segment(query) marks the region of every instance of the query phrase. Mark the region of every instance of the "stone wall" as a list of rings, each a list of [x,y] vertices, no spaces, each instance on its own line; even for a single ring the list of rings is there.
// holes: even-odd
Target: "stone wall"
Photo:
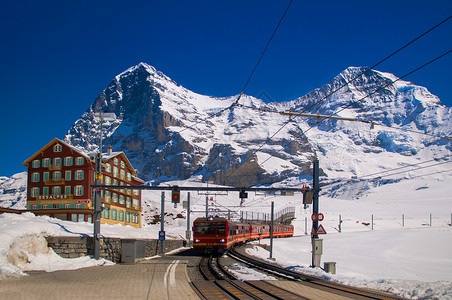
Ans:
[[[94,254],[94,248],[93,239],[90,237],[46,237],[47,242],[49,247],[53,249],[55,253],[65,258],[74,258]],[[117,263],[121,262],[122,244],[120,238],[103,238],[101,245],[100,257]],[[145,256],[148,257],[156,255],[160,253],[160,241],[148,239],[145,242]],[[164,253],[165,253],[184,246],[185,242],[184,240],[166,240],[164,243]]]

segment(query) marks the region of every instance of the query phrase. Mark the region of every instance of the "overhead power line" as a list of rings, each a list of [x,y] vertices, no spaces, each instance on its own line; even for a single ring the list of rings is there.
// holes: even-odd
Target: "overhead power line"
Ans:
[[[400,174],[404,173],[408,173],[419,170],[430,168],[432,167],[449,163],[452,163],[452,160],[450,160],[439,162],[425,166],[420,166],[420,165],[448,158],[452,156],[452,155],[447,155],[440,158],[434,159],[429,160],[417,163],[391,169],[383,171],[352,178],[352,180],[361,180],[371,176],[368,180],[372,180],[381,179],[382,176],[389,177]],[[342,182],[348,182],[351,180],[349,179],[342,180],[322,185],[322,187],[338,184]],[[449,172],[447,171],[440,171],[432,173],[426,175],[431,175],[440,173]],[[413,168],[414,169],[400,171],[400,170],[409,168]],[[395,171],[399,172],[391,173]],[[416,166],[420,167],[414,168]],[[415,176],[414,178],[419,176]],[[392,174],[385,174],[390,173]]]
[[[304,131],[305,134],[314,127],[318,125],[324,121],[328,119],[340,119],[345,120],[349,118],[338,117],[334,115],[360,102],[378,92],[384,89],[398,81],[427,66],[452,52],[452,50],[450,50],[433,59],[419,67],[411,71],[399,78],[379,88],[358,100],[352,102],[348,105],[344,107],[336,112],[329,115],[309,114],[298,113],[301,115],[299,116],[309,116],[317,118],[318,122],[310,127]],[[452,139],[451,137],[442,137],[430,134],[407,129],[392,127],[385,125],[378,124],[377,122],[372,121],[358,120],[361,122],[377,125],[388,127],[393,129],[402,130],[414,133],[427,135],[442,139],[445,139],[451,141]],[[272,155],[258,165],[261,166],[267,161],[273,157],[280,152],[287,148],[295,140],[292,140],[284,147],[279,150],[275,153],[271,154]],[[297,112],[283,112],[275,111],[267,109],[263,109],[262,111],[281,114],[291,115],[296,116]],[[286,125],[286,123],[277,131],[279,132]],[[245,108],[254,109],[260,109],[247,106]],[[349,119],[352,121],[356,121],[359,119]]]
[[[382,63],[401,51],[409,46],[435,29],[441,25],[448,21],[452,18],[452,16],[449,16],[449,17],[440,22],[415,38],[403,46],[381,60],[369,68],[366,69],[366,71],[362,72],[354,77],[349,81],[345,80],[346,82],[320,99],[320,100],[314,103],[307,108],[302,111],[305,112],[309,110],[314,107],[314,106],[323,102],[328,98],[344,87],[353,82]],[[317,110],[321,109],[319,107]]]
[[[197,122],[193,125],[189,127],[187,127],[183,129],[176,133],[181,133],[189,128],[193,128],[197,125],[205,122],[212,117],[216,116],[218,117],[222,115],[224,111],[230,110],[234,107],[239,103],[239,101],[243,95],[245,90],[252,78],[257,68],[266,52],[276,33],[278,29],[286,15],[293,1],[294,0],[290,0],[290,1],[273,32],[270,38],[261,54],[252,71],[236,100],[229,106],[215,113],[210,114],[205,120],[201,120]]]
[[[442,158],[433,159],[421,162],[415,164],[411,164],[404,166],[387,170],[370,174],[364,175],[359,177],[359,179],[362,179],[367,177],[376,176],[376,175],[380,176],[383,174],[403,169],[409,168],[420,165],[435,161],[436,161],[448,158],[452,156],[452,155],[448,155],[441,157]]]

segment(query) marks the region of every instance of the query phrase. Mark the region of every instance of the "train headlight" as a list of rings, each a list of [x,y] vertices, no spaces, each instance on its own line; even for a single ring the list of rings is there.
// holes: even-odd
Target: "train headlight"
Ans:
[[[195,243],[199,243],[201,241],[197,239],[196,238]]]
[[[225,242],[225,239],[221,239],[220,242],[223,243]]]

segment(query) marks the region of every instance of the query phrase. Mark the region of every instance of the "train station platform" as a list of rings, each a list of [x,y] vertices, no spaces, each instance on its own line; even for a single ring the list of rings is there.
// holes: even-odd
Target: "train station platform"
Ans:
[[[189,284],[189,279],[186,271],[187,261],[171,259],[156,259],[129,265],[121,264],[110,266],[93,267],[74,270],[69,270],[50,272],[31,272],[29,276],[0,280],[0,293],[2,299],[44,299],[48,300],[59,299],[180,299],[186,300],[199,298]]]

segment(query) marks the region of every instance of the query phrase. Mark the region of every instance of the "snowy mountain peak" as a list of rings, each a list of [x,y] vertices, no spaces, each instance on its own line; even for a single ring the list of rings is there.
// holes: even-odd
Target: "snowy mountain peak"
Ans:
[[[250,109],[259,107],[274,110],[303,111],[310,107],[310,112],[328,115],[333,114],[361,119],[388,126],[393,126],[435,134],[450,135],[452,126],[451,109],[441,106],[439,99],[424,88],[402,80],[397,81],[394,75],[361,67],[350,67],[343,71],[328,84],[302,97],[290,102],[268,103],[251,96],[243,95],[239,102],[242,106],[228,107],[237,100],[238,96],[218,98],[197,94],[179,85],[168,77],[148,64],[141,63],[119,74],[98,97],[83,116],[72,127],[64,139],[69,143],[91,151],[98,148],[99,125],[94,119],[94,112],[101,110],[115,112],[118,117],[116,121],[104,124],[104,145],[112,145],[115,151],[124,151],[134,166],[140,171],[143,178],[155,182],[196,177],[222,184],[239,186],[261,184],[297,184],[301,181],[309,181],[311,156],[323,156],[324,175],[334,177],[349,177],[357,175],[361,169],[378,171],[400,163],[397,159],[387,166],[376,162],[385,160],[386,155],[398,154],[402,164],[407,156],[416,157],[421,153],[430,153],[438,147],[432,145],[432,139],[384,129],[371,131],[347,122],[329,120],[316,125],[317,120],[296,118],[287,123],[287,117],[278,114]],[[370,153],[381,158],[363,168],[362,163]],[[451,151],[450,145],[443,145],[441,151]],[[360,157],[355,153],[367,153]]]

